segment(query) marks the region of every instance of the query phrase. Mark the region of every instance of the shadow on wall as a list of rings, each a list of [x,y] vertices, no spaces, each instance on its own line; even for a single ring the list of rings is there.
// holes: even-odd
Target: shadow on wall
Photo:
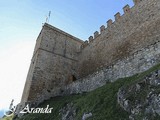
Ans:
[[[66,83],[67,84],[69,84],[77,80],[78,79],[74,76],[76,75],[70,75],[67,80]]]

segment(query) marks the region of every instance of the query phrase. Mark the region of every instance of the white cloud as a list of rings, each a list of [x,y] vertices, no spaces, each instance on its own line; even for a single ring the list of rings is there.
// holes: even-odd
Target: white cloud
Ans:
[[[35,43],[36,42],[24,40],[25,42],[14,43],[14,44],[3,47],[1,51],[0,49],[0,109],[4,109],[8,108],[11,101],[13,99],[15,100],[14,105],[20,102],[25,82],[29,67],[32,56]]]

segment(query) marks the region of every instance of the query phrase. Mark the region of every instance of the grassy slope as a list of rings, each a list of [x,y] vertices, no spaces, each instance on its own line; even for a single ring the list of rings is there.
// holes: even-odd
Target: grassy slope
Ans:
[[[13,115],[10,115],[12,116],[1,118],[0,119],[1,120],[12,120],[13,119]]]
[[[94,117],[94,120],[127,120],[128,118],[128,113],[126,112],[121,108],[120,107],[117,102],[117,95],[118,89],[124,85],[128,85],[134,83],[136,83],[134,82],[141,79],[145,76],[155,70],[160,69],[160,64],[158,65],[157,65],[145,72],[138,74],[134,75],[134,76],[121,79],[120,79],[113,83],[108,83],[104,86],[97,89],[89,93],[79,94],[81,95],[75,95],[60,97],[53,98],[41,104],[39,107],[46,107],[48,103],[53,109],[52,114],[29,114],[24,116],[20,119],[18,120],[60,120],[61,117],[59,113],[59,110],[62,108],[68,103],[72,102],[77,109],[77,116],[76,120],[81,120],[82,118],[83,113],[87,113],[91,112],[93,115],[93,117],[88,120],[92,120]]]

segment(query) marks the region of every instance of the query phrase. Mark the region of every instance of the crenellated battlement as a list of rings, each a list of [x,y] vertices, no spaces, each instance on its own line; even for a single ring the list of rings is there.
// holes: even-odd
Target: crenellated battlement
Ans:
[[[133,0],[134,4],[136,5],[143,0]]]
[[[115,17],[115,21],[119,22],[117,21],[120,20],[121,16],[121,15],[118,11],[114,16]]]
[[[123,7],[123,10],[125,14],[129,13],[130,11],[130,7],[127,3],[127,5]]]
[[[143,1],[141,0],[133,0],[134,4],[134,5],[131,9],[130,6],[128,4],[123,7],[123,11],[124,13],[122,16],[120,12],[118,12],[114,15],[115,21],[114,21],[111,19],[110,18],[107,22],[107,25],[103,25],[101,26],[99,31],[95,31],[93,35],[94,36],[90,36],[87,41],[89,42],[87,42],[85,41],[82,45],[81,49],[82,47],[82,49],[86,47],[95,40],[98,38],[96,37],[100,37],[103,32],[108,31],[108,28],[110,30],[112,25],[115,26],[112,24],[117,24],[118,21],[119,23],[123,16],[124,17],[126,15],[130,14],[132,11],[132,9],[133,7],[139,5],[137,4]],[[111,30],[110,32],[112,32]]]
[[[109,19],[106,23],[106,25],[102,25],[99,30],[94,32],[93,36],[90,36],[87,41],[83,42],[82,44],[80,58],[80,76],[85,76],[90,73],[91,73],[97,69],[101,66],[112,64],[113,62],[118,60],[121,59],[125,59],[125,57],[130,56],[131,56],[131,54],[137,50],[142,48],[149,44],[150,44],[155,40],[151,40],[150,36],[157,33],[158,32],[153,32],[157,26],[156,24],[159,24],[155,21],[158,21],[160,19],[159,8],[160,1],[158,0],[134,0],[134,6],[130,7],[128,4],[126,5],[122,8],[124,13],[123,12],[122,16],[120,12],[118,12],[114,15],[115,19],[116,20]]]

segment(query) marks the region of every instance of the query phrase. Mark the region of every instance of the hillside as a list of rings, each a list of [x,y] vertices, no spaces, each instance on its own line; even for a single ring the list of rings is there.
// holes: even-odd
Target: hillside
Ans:
[[[75,95],[60,97],[56,97],[46,101],[40,105],[38,106],[40,107],[44,107],[44,109],[47,105],[51,105],[49,106],[54,108],[51,114],[28,114],[16,120],[73,120],[81,120],[83,116],[84,117],[87,117],[87,115],[84,116],[84,113],[89,115],[90,112],[91,117],[90,117],[86,120],[128,120],[131,113],[123,108],[122,105],[120,106],[117,101],[117,95],[118,91],[122,88],[126,88],[124,89],[127,90],[128,86],[132,86],[143,80],[148,76],[152,75],[154,72],[159,70],[160,68],[160,64],[159,64],[144,72],[133,76],[121,79],[119,79],[115,82],[113,83],[106,83],[106,85],[95,90],[91,92]],[[145,100],[143,101],[144,103],[150,89],[147,89],[148,91],[145,89],[141,89],[141,90],[138,94],[139,95],[137,98],[137,94],[135,95],[131,93],[130,97],[132,101],[141,100]],[[153,114],[143,114],[143,112],[142,112],[138,114],[137,113],[135,118],[139,120],[143,118],[151,119],[154,120],[160,119],[159,115],[155,113]],[[157,94],[159,93],[159,86],[154,87],[154,88]]]
[[[0,118],[0,120],[13,120],[13,116],[14,117],[12,114],[11,116],[2,118]]]

